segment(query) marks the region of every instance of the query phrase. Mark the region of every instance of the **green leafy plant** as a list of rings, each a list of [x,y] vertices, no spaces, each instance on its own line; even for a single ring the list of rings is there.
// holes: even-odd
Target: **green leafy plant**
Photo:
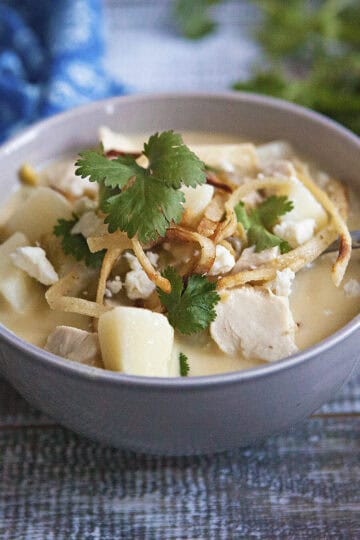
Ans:
[[[64,254],[73,256],[78,261],[83,260],[87,266],[97,269],[101,268],[101,267],[105,253],[105,249],[95,253],[90,252],[86,239],[82,234],[72,234],[71,232],[73,228],[78,221],[78,217],[74,216],[73,220],[59,219],[54,228],[54,235],[61,238],[61,243]]]
[[[180,375],[181,377],[188,376],[188,374],[190,369],[188,361],[188,358],[184,353],[180,352],[179,355]]]
[[[280,217],[293,209],[293,203],[285,196],[271,196],[255,208],[246,211],[245,204],[241,202],[235,207],[235,211],[238,222],[242,224],[247,233],[249,245],[254,245],[256,253],[272,247],[279,246],[281,253],[287,253],[291,248],[287,242],[274,234],[270,231],[277,222]]]
[[[261,93],[285,99],[313,109],[331,117],[356,132],[360,133],[360,4],[357,0],[321,0],[311,1],[295,0],[285,3],[281,0],[252,0],[258,7],[262,16],[260,24],[255,36],[262,49],[263,55],[261,62],[253,67],[253,72],[249,79],[235,82],[233,89]],[[192,10],[182,9],[182,18],[188,17],[187,25],[191,27],[196,19],[196,11],[194,5],[199,3],[194,0]],[[185,28],[184,22],[180,27]],[[208,24],[210,32],[212,26]]]
[[[82,152],[79,159],[76,163],[76,174],[84,178],[88,178],[100,184],[100,207],[107,215],[105,220],[111,233],[117,230],[125,231],[131,239],[136,233],[140,241],[145,243],[164,235],[171,222],[179,223],[183,212],[184,195],[179,189],[182,185],[194,187],[206,181],[205,166],[189,148],[184,144],[180,135],[171,131],[153,134],[144,146],[144,155],[148,158],[149,164],[147,168],[139,166],[134,158],[129,156],[119,156],[115,159],[110,160],[100,153],[92,150]]]
[[[207,277],[198,275],[191,275],[185,285],[180,276],[173,267],[168,267],[163,271],[163,276],[169,280],[171,284],[171,293],[166,293],[159,288],[157,290],[161,302],[167,310],[170,324],[176,329],[185,334],[191,334],[206,329],[216,316],[215,306],[221,298],[216,291],[216,283],[209,281]]]

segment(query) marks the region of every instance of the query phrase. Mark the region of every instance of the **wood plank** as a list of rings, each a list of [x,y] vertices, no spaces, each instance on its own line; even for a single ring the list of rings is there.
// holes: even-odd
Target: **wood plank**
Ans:
[[[358,484],[360,477],[360,423],[348,418],[338,420],[317,418],[308,421],[289,433],[274,437],[257,446],[209,457],[166,458],[145,456],[101,446],[87,441],[59,427],[30,427],[25,430],[0,431],[0,538],[24,538],[28,539],[49,537],[56,532],[57,540],[72,538],[143,538],[147,539],[196,538],[228,539],[235,538],[294,538],[298,539],[325,538],[347,539],[360,537],[360,492]]]

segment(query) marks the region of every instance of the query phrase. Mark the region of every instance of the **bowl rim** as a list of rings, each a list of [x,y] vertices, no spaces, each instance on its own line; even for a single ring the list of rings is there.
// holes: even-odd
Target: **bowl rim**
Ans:
[[[124,374],[86,365],[60,357],[24,340],[0,323],[0,348],[2,341],[19,351],[28,354],[47,368],[90,381],[118,384],[159,390],[171,388],[183,391],[226,384],[241,383],[261,377],[271,376],[280,371],[286,370],[312,360],[315,356],[322,354],[360,329],[360,313],[336,332],[312,346],[280,360],[243,370],[202,376],[178,377],[153,377]],[[0,147],[0,159],[14,151],[20,146],[36,138],[40,130],[46,130],[69,120],[104,108],[105,114],[113,114],[105,110],[118,102],[125,103],[177,99],[199,100],[207,99],[236,101],[253,105],[260,104],[273,108],[284,110],[292,115],[304,117],[338,134],[360,148],[360,138],[343,126],[321,114],[281,99],[244,92],[228,91],[224,92],[181,92],[149,93],[112,97],[92,102],[35,123],[11,138]]]

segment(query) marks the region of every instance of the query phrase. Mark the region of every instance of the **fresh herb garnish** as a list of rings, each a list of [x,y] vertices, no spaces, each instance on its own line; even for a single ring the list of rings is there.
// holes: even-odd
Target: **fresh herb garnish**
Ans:
[[[206,181],[205,166],[189,148],[184,144],[180,135],[170,131],[152,135],[144,146],[144,155],[150,160],[147,168],[139,166],[134,158],[129,156],[121,156],[109,161],[105,156],[93,151],[85,151],[80,154],[80,158],[76,163],[77,168],[76,174],[97,182],[101,185],[117,191],[106,199],[109,194],[102,188],[101,199],[101,208],[108,214],[104,222],[108,224],[109,232],[114,232],[119,229],[127,233],[130,239],[137,234],[140,241],[144,243],[164,235],[171,222],[179,223],[183,212],[184,195],[179,189],[182,184],[194,187]]]
[[[280,217],[293,209],[293,203],[285,196],[270,196],[258,206],[247,211],[243,202],[239,202],[235,209],[238,222],[242,224],[247,234],[249,245],[255,245],[255,251],[259,252],[272,247],[279,246],[281,253],[285,253],[291,250],[290,244],[274,234],[269,230],[275,225]]]
[[[220,3],[221,0],[177,0],[174,11],[176,19],[182,34],[189,39],[199,39],[210,33],[215,29],[216,25],[208,13],[210,6]]]
[[[171,285],[171,293],[166,293],[159,288],[157,290],[161,302],[168,311],[168,318],[171,325],[182,333],[189,334],[195,333],[207,328],[216,316],[215,305],[219,302],[220,298],[216,290],[216,283],[209,281],[205,276],[195,275],[190,276],[185,286],[182,279],[173,267],[169,267],[164,270],[162,275],[170,281]]]
[[[90,252],[86,239],[82,234],[72,234],[71,231],[79,219],[75,215],[73,220],[59,219],[53,230],[55,236],[62,237],[61,243],[64,254],[73,256],[78,261],[83,260],[87,266],[97,269],[101,268],[101,267],[105,253],[105,249],[95,253]]]
[[[359,58],[360,34],[360,4],[358,0],[318,0],[314,2],[307,2],[296,0],[286,3],[281,0],[252,0],[260,11],[259,24],[254,25],[256,33],[255,37],[262,50],[262,66],[257,61],[254,66],[250,78],[239,81],[233,87],[234,89],[267,94],[294,102],[314,109],[333,118],[354,131],[360,134],[360,62]],[[175,12],[179,26],[186,37],[201,37],[214,29],[215,23],[209,18],[208,8],[211,3],[204,0],[179,0]]]
[[[188,358],[184,353],[180,352],[179,355],[180,372],[180,376],[184,377],[188,375],[190,369],[188,361]]]

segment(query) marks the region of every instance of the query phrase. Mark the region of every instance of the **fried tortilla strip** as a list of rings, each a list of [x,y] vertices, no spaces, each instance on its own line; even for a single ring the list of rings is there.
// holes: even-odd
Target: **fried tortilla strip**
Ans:
[[[166,233],[166,238],[198,243],[201,250],[201,254],[192,271],[193,273],[204,274],[210,270],[214,262],[216,254],[215,245],[213,241],[206,237],[196,232],[191,231],[178,226],[171,226]]]
[[[282,255],[270,262],[264,264],[253,270],[249,270],[241,271],[235,274],[226,276],[220,279],[217,284],[218,290],[240,286],[250,282],[256,282],[269,281],[276,278],[276,272],[289,268],[295,273],[308,264],[314,261],[336,238],[337,234],[335,229],[329,226],[318,233],[306,243],[291,251]]]
[[[112,249],[108,249],[104,257],[102,265],[97,289],[96,302],[101,305],[103,305],[105,292],[106,288],[106,283],[113,267],[116,262],[123,252],[123,248],[114,248]]]
[[[331,217],[332,222],[339,236],[339,251],[338,256],[332,268],[332,278],[336,288],[340,285],[342,281],[351,256],[352,242],[348,228],[339,210],[332,201],[324,190],[314,183],[312,179],[302,173],[298,173],[298,178],[303,184],[312,194],[328,213]]]
[[[144,271],[147,275],[150,280],[154,283],[162,290],[166,293],[171,293],[171,285],[168,279],[164,278],[152,265],[150,261],[146,255],[138,239],[136,237],[132,239],[132,248],[136,256]]]
[[[132,249],[132,243],[126,234],[120,231],[116,231],[115,233],[107,233],[97,236],[91,236],[87,238],[87,242],[90,250],[92,253],[100,251],[103,249],[113,249],[118,248],[124,250],[128,249]]]
[[[76,297],[75,295],[78,294],[86,288],[90,280],[95,278],[96,272],[90,271],[82,266],[77,265],[74,269],[47,290],[45,297],[51,309],[75,313],[98,318],[103,313],[112,308],[110,308],[88,300]]]

